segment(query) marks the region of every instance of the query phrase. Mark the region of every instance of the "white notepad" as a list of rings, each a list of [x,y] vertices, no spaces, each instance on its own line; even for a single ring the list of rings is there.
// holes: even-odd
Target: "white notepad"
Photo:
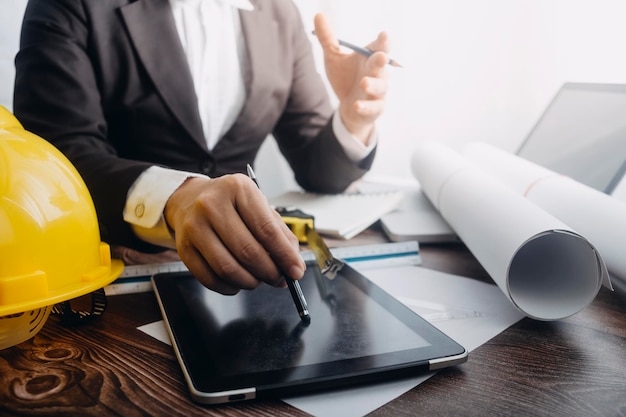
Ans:
[[[385,215],[398,207],[403,198],[403,192],[397,191],[370,193],[347,193],[334,195],[309,193],[298,191],[291,191],[269,199],[269,203],[274,206],[291,207],[299,209],[308,214],[314,216],[315,226],[318,233],[336,238],[349,239],[357,235]]]

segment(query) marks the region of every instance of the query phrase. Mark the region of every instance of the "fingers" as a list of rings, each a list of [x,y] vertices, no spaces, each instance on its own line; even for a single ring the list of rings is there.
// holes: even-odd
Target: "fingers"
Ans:
[[[376,77],[366,76],[361,79],[360,88],[362,91],[362,95],[363,99],[355,100],[355,111],[365,111],[374,112],[374,110],[382,111],[384,107],[384,102],[388,89],[388,77],[384,76]]]
[[[358,100],[353,103],[354,112],[360,117],[363,118],[375,119],[383,113],[385,109],[385,100]]]
[[[385,97],[387,93],[389,81],[387,76],[374,77],[366,76],[361,79],[360,86],[362,90],[366,97],[374,99],[381,99]]]
[[[209,265],[200,252],[190,246],[184,249],[179,249],[181,259],[190,271],[202,285],[212,290],[225,295],[234,295],[238,293],[242,286],[222,279]],[[261,283],[255,279],[255,283],[257,286]]]
[[[314,22],[315,32],[319,42],[323,49],[325,54],[335,53],[338,54],[340,53],[340,48],[337,37],[336,37],[328,20],[324,14],[319,13],[314,16]]]
[[[269,207],[265,198],[252,181],[243,175],[237,174],[214,179],[192,179],[179,188],[170,199],[166,207],[166,216],[175,233],[179,255],[196,278],[207,287],[224,294],[234,294],[240,289],[254,289],[262,282],[275,286],[285,286],[284,275],[298,280],[303,276],[305,265],[300,255],[298,242],[277,213]]]
[[[373,51],[389,52],[391,48],[390,49],[389,35],[385,32],[381,32],[377,37],[377,39],[368,45],[367,48]]]
[[[259,243],[258,247],[253,248],[252,256],[248,256],[245,250],[240,250],[242,262],[249,263],[251,268],[260,268],[260,272],[271,271],[277,267],[281,278],[283,274],[295,279],[299,279],[303,276],[305,265],[299,253],[299,244],[296,238],[286,225],[278,213],[269,207],[265,198],[258,192],[242,196],[243,204],[239,204],[237,208],[240,216],[250,233],[250,241],[254,240]],[[243,247],[239,240],[228,241],[230,247]],[[263,256],[258,250],[265,252],[267,256]],[[259,260],[265,263],[259,265]]]
[[[379,51],[370,56],[366,62],[365,68],[367,76],[373,77],[384,78],[388,78],[387,66],[389,62],[389,57],[385,52]]]
[[[347,55],[342,53],[339,42],[326,16],[322,13],[318,13],[314,18],[315,33],[327,59],[332,58],[333,54],[337,56]],[[386,53],[377,57],[372,56],[369,60],[375,63],[372,69],[380,70],[390,61],[386,54],[390,49],[389,35],[385,32],[381,32],[373,42],[366,46],[366,49],[376,52],[382,52]]]
[[[239,289],[254,289],[262,282],[245,268],[241,266],[239,262],[228,249],[214,229],[208,225],[202,226],[188,223],[185,227],[189,230],[182,229],[181,237],[178,241],[178,249],[182,260],[198,280],[205,286],[220,293],[229,295],[237,293]],[[201,230],[201,234],[195,233]]]

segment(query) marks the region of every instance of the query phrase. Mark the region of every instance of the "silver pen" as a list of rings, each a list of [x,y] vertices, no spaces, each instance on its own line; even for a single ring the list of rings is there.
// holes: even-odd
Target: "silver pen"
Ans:
[[[338,40],[339,45],[346,47],[366,57],[369,57],[377,51],[373,51],[367,48],[361,47],[339,39]],[[387,64],[396,67],[403,67],[398,62],[390,58]],[[316,31],[312,31],[312,35],[316,35]]]

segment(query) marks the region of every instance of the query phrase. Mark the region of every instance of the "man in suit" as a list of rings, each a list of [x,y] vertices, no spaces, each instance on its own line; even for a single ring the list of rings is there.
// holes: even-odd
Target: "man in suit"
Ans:
[[[194,275],[207,287],[226,294],[256,287],[261,282],[284,287],[284,274],[298,280],[305,272],[296,240],[256,187],[243,173],[247,163],[253,161],[267,134],[273,134],[303,189],[319,192],[340,192],[369,169],[374,155],[376,139],[374,123],[382,111],[387,87],[387,37],[383,32],[369,47],[378,52],[370,57],[342,53],[324,15],[315,18],[317,36],[323,48],[327,74],[341,104],[333,112],[322,81],[315,70],[311,47],[295,5],[289,0],[30,0],[26,9],[16,67],[14,112],[27,129],[49,140],[70,158],[90,188],[99,218],[103,241],[148,252],[172,246]]]

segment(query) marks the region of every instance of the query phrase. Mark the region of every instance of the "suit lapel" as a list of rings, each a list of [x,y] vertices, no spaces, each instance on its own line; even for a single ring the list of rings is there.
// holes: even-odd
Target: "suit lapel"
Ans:
[[[122,8],[121,12],[132,41],[145,68],[166,104],[191,136],[206,150],[206,143],[198,110],[194,86],[185,55],[181,46],[168,0],[139,0]]]
[[[266,97],[263,93],[263,86],[259,84],[262,80],[267,79],[262,72],[270,69],[266,62],[274,62],[273,54],[277,53],[275,49],[277,33],[277,22],[267,16],[267,12],[263,10],[261,2],[253,0],[255,11],[240,11],[242,29],[245,41],[248,64],[244,76],[247,97],[244,107],[232,129],[231,133],[236,133],[238,127],[243,127],[252,115],[266,104]]]

